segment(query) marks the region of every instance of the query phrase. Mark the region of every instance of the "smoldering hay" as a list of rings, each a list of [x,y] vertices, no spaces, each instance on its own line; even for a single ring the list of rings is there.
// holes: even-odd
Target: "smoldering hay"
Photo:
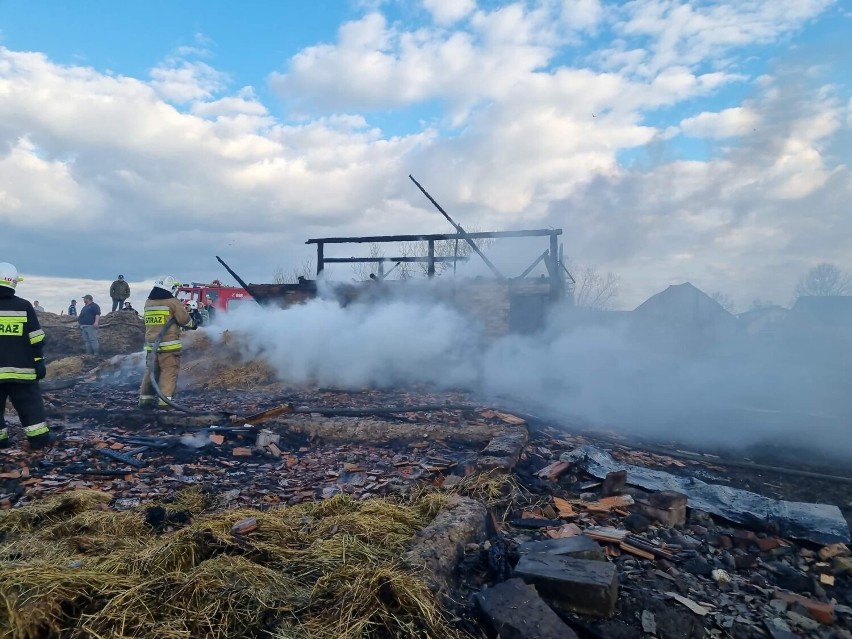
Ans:
[[[357,303],[344,307],[332,301],[319,299],[287,309],[246,307],[221,317],[221,323],[207,330],[213,339],[236,334],[246,359],[259,358],[270,364],[283,382],[341,388],[428,386],[471,391],[486,400],[501,397],[571,419],[580,417],[587,424],[613,427],[644,436],[662,436],[693,444],[734,447],[770,440],[819,448],[838,459],[852,454],[852,435],[842,418],[852,406],[832,363],[816,349],[802,351],[802,345],[755,344],[733,340],[701,349],[665,349],[660,342],[645,339],[629,321],[572,321],[571,310],[555,308],[544,330],[535,335],[510,335],[488,340],[475,320],[450,307],[430,300],[400,299],[369,305]]]

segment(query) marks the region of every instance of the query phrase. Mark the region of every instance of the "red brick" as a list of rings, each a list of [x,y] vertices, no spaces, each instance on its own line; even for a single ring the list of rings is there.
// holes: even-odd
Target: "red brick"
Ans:
[[[830,625],[834,623],[835,619],[834,604],[820,602],[813,599],[802,596],[779,591],[775,593],[775,597],[784,601],[790,604],[798,603],[805,607],[813,618],[823,624]]]

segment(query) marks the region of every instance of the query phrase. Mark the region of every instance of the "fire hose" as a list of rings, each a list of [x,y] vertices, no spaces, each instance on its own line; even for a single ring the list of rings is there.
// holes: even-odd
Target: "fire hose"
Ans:
[[[172,399],[164,395],[159,385],[156,374],[157,353],[159,352],[159,347],[167,331],[173,326],[180,326],[173,316],[164,326],[153,343],[151,348],[146,366],[151,385],[159,399],[171,408],[191,415],[200,416],[207,416],[213,414],[218,414],[230,417],[238,415],[236,413],[224,411],[199,411],[176,402]]]

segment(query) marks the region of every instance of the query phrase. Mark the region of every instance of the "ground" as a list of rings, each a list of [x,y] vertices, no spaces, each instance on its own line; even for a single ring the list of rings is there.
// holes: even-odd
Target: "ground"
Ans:
[[[289,387],[272,381],[268,369],[248,363],[213,366],[202,356],[188,362],[180,400],[201,414],[136,410],[139,365],[123,360],[105,366],[79,383],[45,392],[56,441],[48,451],[28,451],[24,445],[0,453],[0,504],[7,509],[0,519],[0,579],[11,615],[0,623],[0,636],[109,636],[130,614],[92,612],[106,601],[126,601],[133,611],[158,606],[158,600],[137,598],[122,579],[140,589],[148,579],[164,601],[200,584],[230,604],[208,615],[211,601],[199,594],[180,600],[187,613],[163,609],[165,617],[184,625],[184,636],[422,636],[489,636],[492,630],[474,605],[475,595],[511,575],[522,543],[545,538],[564,538],[609,526],[626,534],[630,500],[647,496],[628,485],[615,505],[601,501],[601,482],[572,466],[549,479],[540,472],[577,446],[590,443],[607,449],[624,461],[743,488],[775,498],[836,504],[850,521],[852,502],[844,469],[795,464],[824,478],[787,474],[790,464],[781,451],[758,461],[781,468],[775,471],[728,465],[755,459],[681,456],[673,442],[633,442],[620,436],[484,405],[474,397],[422,388],[353,391]],[[688,521],[673,527],[630,519],[636,543],[653,549],[650,559],[603,541],[606,560],[618,568],[619,593],[614,615],[603,620],[560,609],[559,614],[580,637],[850,637],[852,593],[846,547],[823,559],[821,545],[781,538],[771,530],[750,530],[690,509]],[[455,548],[458,564],[444,585],[399,558],[453,497],[473,499],[490,513],[480,535],[473,527],[428,535],[444,554]],[[20,630],[22,615],[57,594],[35,578],[36,567],[70,588],[88,566],[93,572],[75,603],[52,600],[43,624]],[[286,402],[295,410],[244,429],[245,417]],[[138,613],[132,636],[156,636],[158,619]],[[282,582],[279,575],[295,571],[299,552],[311,579]],[[354,593],[342,583],[358,583],[358,609],[340,606]],[[831,626],[815,617],[818,602],[831,607]],[[678,602],[672,592],[697,606],[703,615]],[[77,494],[86,497],[70,503],[49,501]],[[795,593],[806,600],[789,602],[778,594]],[[121,548],[103,537],[111,539],[127,536]],[[178,571],[167,578],[162,565]]]

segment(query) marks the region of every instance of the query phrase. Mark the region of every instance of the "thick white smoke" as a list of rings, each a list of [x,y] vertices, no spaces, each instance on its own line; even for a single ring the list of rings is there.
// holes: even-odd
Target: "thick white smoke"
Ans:
[[[282,380],[348,389],[428,383],[444,388],[474,385],[478,377],[477,351],[481,339],[462,315],[446,306],[414,303],[410,301],[392,301],[378,305],[357,304],[344,308],[332,301],[316,300],[285,310],[277,310],[248,307],[227,315],[222,327],[242,335],[250,350],[249,356],[262,356],[277,370]]]
[[[535,336],[510,335],[488,341],[475,321],[449,306],[430,301],[403,299],[373,305],[355,304],[345,307],[328,300],[317,300],[285,310],[250,307],[228,314],[212,332],[232,330],[250,347],[246,357],[262,357],[275,368],[283,382],[349,389],[419,384],[473,391],[486,402],[499,398],[571,422],[580,418],[584,426],[612,427],[636,435],[728,448],[763,442],[789,447],[803,444],[820,449],[837,458],[852,456],[852,431],[847,424],[852,402],[842,356],[833,363],[809,344],[769,345],[732,338],[708,352],[668,351],[657,342],[639,337],[625,314],[603,322],[577,321],[568,309],[555,309],[546,329]]]

